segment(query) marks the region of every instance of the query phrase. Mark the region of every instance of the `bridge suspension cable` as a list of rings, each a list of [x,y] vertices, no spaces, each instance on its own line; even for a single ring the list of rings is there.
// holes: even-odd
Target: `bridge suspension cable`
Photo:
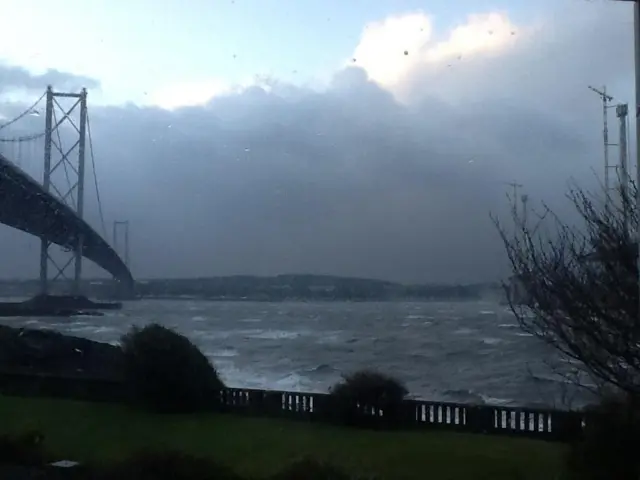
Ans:
[[[82,258],[86,257],[108,271],[124,285],[131,285],[132,279],[128,266],[106,239],[107,232],[94,152],[91,127],[87,110],[87,91],[83,88],[81,93],[65,92],[55,92],[50,85],[40,98],[19,115],[7,121],[5,117],[0,118],[0,151],[8,146],[13,152],[0,158],[2,166],[6,165],[7,178],[18,179],[11,186],[18,192],[10,196],[17,197],[36,193],[40,201],[35,207],[39,215],[28,216],[26,223],[19,219],[20,214],[15,207],[0,211],[3,222],[40,238],[40,271],[41,293],[49,292],[49,284],[61,276],[70,280],[64,272],[74,259],[73,292],[79,292],[82,269]],[[86,146],[89,150],[98,209],[103,234],[98,233],[100,227],[94,230],[87,221],[83,219],[86,171],[85,166]],[[39,150],[43,145],[38,139],[44,139],[44,164],[42,185],[18,165],[26,149]],[[29,133],[21,128],[8,128],[27,116],[42,114],[45,110],[38,106],[46,97],[46,111],[43,116],[45,125],[44,131]],[[57,257],[52,258],[48,248],[55,244],[66,250],[73,250],[73,255],[65,265],[57,264]],[[58,186],[64,187],[64,176],[70,185],[70,175],[75,174],[74,183],[62,196],[51,173],[60,167],[65,171],[57,175]],[[74,104],[57,102],[59,98],[77,98]],[[50,279],[49,265],[55,266],[57,273]],[[75,129],[60,130],[62,123]],[[27,152],[29,158],[39,156],[34,153]],[[62,204],[70,208],[58,208]],[[86,136],[90,142],[85,145]]]
[[[104,238],[108,237],[107,236],[106,226],[104,218],[101,199],[98,180],[97,176],[95,159],[93,145],[92,140],[92,136],[90,122],[90,117],[87,112],[86,124],[87,122],[87,130],[89,142],[89,150],[91,159],[93,176],[96,192],[98,209]]]
[[[17,137],[5,138],[0,137],[0,152],[7,154],[4,150],[6,148],[17,148],[17,156],[15,156],[15,150],[12,150],[13,154],[11,154],[11,162],[22,168],[25,168],[22,164],[22,156],[24,152],[23,145],[32,145],[33,147],[35,141],[45,137],[45,132],[40,133],[20,136]],[[27,153],[29,161],[33,159],[34,155]],[[29,150],[27,146],[27,152],[32,152],[33,149]]]
[[[23,112],[11,120],[0,125],[0,130],[1,130],[9,126],[18,121],[27,115],[32,113],[35,109],[38,104],[46,97],[46,91],[37,101]]]
[[[0,137],[0,143],[19,143],[36,140],[45,136],[45,132],[41,132],[43,133],[34,134],[8,138],[4,138]]]
[[[102,231],[103,234],[106,238],[107,233],[98,180],[96,168],[95,156],[93,146],[90,122],[88,112],[87,114],[87,130],[89,142],[89,150],[91,158],[94,184],[96,191],[97,201]],[[24,135],[13,137],[0,137],[0,144],[17,143],[19,148],[21,143],[30,142],[45,137],[46,131],[40,133]],[[46,96],[47,91],[41,96],[29,107],[17,116],[10,120],[0,125],[1,130],[17,122],[21,119],[37,110],[35,109]],[[63,142],[58,128],[55,129],[57,141],[52,144],[63,154],[62,146]],[[66,162],[62,162],[62,165],[69,189],[71,186],[71,180],[69,172],[67,168]],[[53,110],[54,123],[57,127],[62,121],[58,122],[55,110]],[[70,191],[71,201],[75,202],[73,191]],[[62,198],[64,196],[57,192]]]
[[[16,143],[20,144],[24,142],[28,142],[36,140],[45,136],[45,131],[34,134],[30,134],[13,137],[0,137],[0,144],[12,143]],[[28,115],[33,113],[38,105],[46,96],[46,91],[42,96],[37,99],[33,104],[17,116],[10,120],[0,125],[0,131],[12,125]]]

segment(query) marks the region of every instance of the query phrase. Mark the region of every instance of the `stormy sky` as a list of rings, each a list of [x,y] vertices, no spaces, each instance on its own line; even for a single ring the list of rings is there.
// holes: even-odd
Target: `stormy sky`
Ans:
[[[108,236],[113,220],[130,220],[132,268],[135,277],[177,277],[238,274],[319,273],[374,277],[409,282],[468,282],[496,280],[506,274],[503,250],[488,213],[505,214],[507,182],[518,181],[534,201],[544,200],[566,210],[562,200],[569,177],[589,188],[603,172],[601,102],[586,86],[606,86],[617,101],[633,103],[633,63],[632,8],[624,2],[565,0],[530,2],[435,2],[428,8],[414,1],[343,2],[245,1],[193,2],[194,12],[169,1],[161,13],[140,0],[127,12],[124,2],[95,3],[80,17],[74,1],[66,0],[33,21],[30,31],[12,31],[47,2],[8,2],[16,19],[0,37],[0,125],[32,104],[50,83],[59,91],[89,90],[89,113],[96,167]],[[36,277],[38,240],[0,226],[3,257],[0,277]],[[41,179],[43,142],[38,142],[0,145],[3,152],[36,178]],[[3,139],[44,131],[43,114],[29,116],[0,132]],[[87,176],[87,218],[98,231],[102,230],[91,168]],[[70,16],[64,36],[55,37],[53,14]],[[612,142],[617,138],[614,112],[610,115]],[[71,145],[74,137],[65,129],[62,142]],[[20,32],[25,42],[7,41]]]

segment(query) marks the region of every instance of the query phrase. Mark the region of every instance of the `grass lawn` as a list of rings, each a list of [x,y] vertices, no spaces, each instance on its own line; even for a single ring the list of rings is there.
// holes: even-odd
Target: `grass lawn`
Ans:
[[[376,473],[390,480],[483,479],[491,480],[554,479],[560,468],[563,445],[530,440],[491,436],[435,432],[375,432],[290,421],[252,418],[230,415],[178,415],[162,416],[136,412],[122,406],[47,399],[0,397],[0,433],[23,433],[28,430],[39,430],[44,434],[46,449],[58,457],[71,460],[100,462],[121,458],[138,449],[151,447],[179,449],[193,454],[208,456],[235,469],[238,473],[260,476],[273,474],[294,459],[308,455],[334,463],[356,473]]]

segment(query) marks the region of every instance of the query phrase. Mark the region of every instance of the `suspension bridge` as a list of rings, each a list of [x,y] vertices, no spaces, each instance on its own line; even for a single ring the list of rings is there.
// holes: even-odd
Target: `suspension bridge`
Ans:
[[[9,119],[0,117],[0,223],[38,237],[40,241],[40,295],[49,295],[54,282],[60,279],[70,281],[75,295],[81,295],[82,259],[86,258],[111,274],[117,282],[120,292],[132,292],[134,282],[129,267],[107,240],[107,232],[104,219],[95,164],[86,89],[78,93],[55,92],[50,85],[43,95],[28,108]],[[86,162],[87,153],[90,160],[101,226],[101,234],[84,219]],[[36,160],[42,176],[42,184],[22,167],[22,163]]]

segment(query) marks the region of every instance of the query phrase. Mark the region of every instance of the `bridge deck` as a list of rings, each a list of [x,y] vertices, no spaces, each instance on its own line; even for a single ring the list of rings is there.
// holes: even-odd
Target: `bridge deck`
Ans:
[[[73,249],[79,235],[83,235],[83,257],[89,259],[108,272],[125,285],[133,285],[133,278],[129,269],[115,251],[87,222],[82,219],[68,206],[48,192],[35,180],[0,154],[0,223],[1,223],[47,240],[64,248]]]

